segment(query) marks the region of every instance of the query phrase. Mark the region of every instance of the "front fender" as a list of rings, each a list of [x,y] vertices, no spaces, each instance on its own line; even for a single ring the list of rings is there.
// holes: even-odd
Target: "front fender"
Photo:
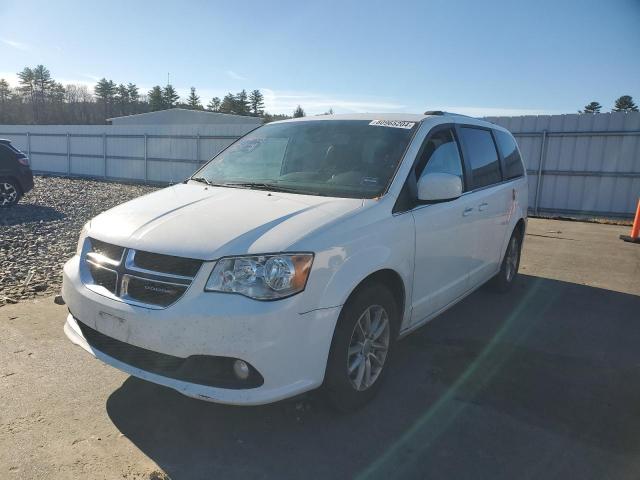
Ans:
[[[415,239],[414,224],[412,214],[403,214],[389,217],[366,227],[361,233],[351,231],[343,233],[351,239],[345,242],[342,247],[335,247],[317,253],[314,263],[315,272],[309,282],[314,284],[312,295],[318,299],[318,308],[326,308],[343,305],[355,289],[362,281],[375,272],[386,269],[396,272],[402,280],[405,293],[405,308],[402,316],[404,325],[410,311],[413,274]]]

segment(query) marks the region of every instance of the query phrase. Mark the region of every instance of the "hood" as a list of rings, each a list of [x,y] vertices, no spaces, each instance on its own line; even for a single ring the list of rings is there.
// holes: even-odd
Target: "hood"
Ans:
[[[130,201],[100,214],[91,221],[89,235],[97,239],[118,245],[145,251],[206,260],[210,260],[228,255],[285,251],[298,240],[312,231],[362,206],[363,200],[302,195],[234,188],[214,187],[191,183],[175,185]]]

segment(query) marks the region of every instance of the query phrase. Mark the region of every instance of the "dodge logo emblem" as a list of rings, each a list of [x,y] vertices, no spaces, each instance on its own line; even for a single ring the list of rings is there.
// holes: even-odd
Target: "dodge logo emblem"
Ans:
[[[171,295],[175,293],[175,290],[152,285],[144,285],[144,289],[158,293],[167,294],[167,295]]]

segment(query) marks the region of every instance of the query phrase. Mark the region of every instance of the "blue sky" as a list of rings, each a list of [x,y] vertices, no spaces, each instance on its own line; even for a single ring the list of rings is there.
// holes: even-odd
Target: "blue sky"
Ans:
[[[257,87],[265,93],[268,111],[289,114],[298,103],[309,113],[320,113],[332,108],[337,112],[386,111],[421,112],[427,109],[446,109],[474,115],[560,113],[572,113],[593,99],[609,109],[614,99],[623,94],[633,95],[640,104],[640,0],[548,0],[526,1],[489,0],[357,1],[225,1],[141,2],[113,0],[109,2],[0,0],[0,76],[15,84],[17,72],[25,66],[46,65],[58,81],[91,84],[104,75],[118,83],[135,82],[145,91],[156,84],[166,85],[168,71],[180,95],[186,95],[190,86],[195,86],[205,103],[213,96]]]

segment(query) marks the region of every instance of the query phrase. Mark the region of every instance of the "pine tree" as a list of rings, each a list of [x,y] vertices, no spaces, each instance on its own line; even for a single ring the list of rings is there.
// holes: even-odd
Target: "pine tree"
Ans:
[[[579,111],[579,113],[590,114],[600,113],[600,111],[602,107],[599,103],[600,102],[593,101],[591,102],[585,106],[583,111]]]
[[[163,97],[165,108],[173,108],[179,100],[179,96],[171,84],[167,84],[163,91]]]
[[[253,90],[249,96],[249,102],[251,110],[254,116],[261,116],[264,112],[264,97],[260,90]]]
[[[129,91],[128,87],[121,83],[116,89],[115,97],[115,101],[119,108],[120,115],[124,115],[128,113],[130,101]]]
[[[65,87],[60,83],[54,81],[49,90],[47,96],[48,100],[54,103],[60,104],[64,102],[66,91]]]
[[[138,89],[136,85],[132,83],[127,83],[127,89],[132,113],[136,113],[138,110],[138,105],[140,101],[140,97]]]
[[[221,101],[219,97],[213,97],[207,106],[207,109],[213,112],[219,112],[221,107]]]
[[[187,99],[187,105],[190,109],[197,110],[201,110],[203,109],[200,101],[200,96],[196,95],[196,91],[195,87],[191,87],[190,92],[190,94]]]
[[[0,123],[9,123],[9,113],[7,110],[7,106],[9,102],[11,91],[10,87],[8,83],[5,79],[0,79]]]
[[[612,111],[617,112],[622,112],[626,113],[631,112],[639,112],[637,105],[633,101],[632,97],[629,95],[624,95],[615,100],[615,105]]]
[[[44,105],[49,99],[52,89],[55,87],[56,83],[51,76],[50,72],[47,68],[40,64],[33,69],[34,80],[36,93],[36,100],[39,105],[39,111],[45,111],[45,107]]]
[[[304,117],[306,116],[305,112],[301,107],[299,104],[295,110],[294,109],[293,116],[295,118],[299,118]]]
[[[232,93],[228,93],[223,99],[220,106],[219,111],[223,113],[236,113],[236,97]]]
[[[234,113],[241,115],[249,115],[250,112],[248,96],[246,90],[243,89],[242,91],[236,94],[235,99],[235,104]]]
[[[17,74],[19,81],[18,92],[32,105],[32,118],[35,123],[37,123],[38,117],[38,108],[36,98],[36,93],[35,78],[33,70],[26,66],[22,71]]]
[[[105,119],[110,116],[111,112],[111,107],[113,103],[116,92],[116,86],[114,82],[103,77],[96,85],[94,88],[95,95],[100,101],[103,104],[104,110]]]
[[[66,89],[61,83],[53,81],[47,93],[47,101],[50,105],[46,110],[47,116],[46,120],[49,122],[58,123],[62,123],[65,116],[65,101]]]
[[[156,84],[148,93],[148,99],[149,107],[151,111],[156,111],[165,109],[164,97],[162,88]]]
[[[11,94],[10,88],[8,82],[4,79],[0,79],[0,104],[3,105],[9,100],[10,92]]]

